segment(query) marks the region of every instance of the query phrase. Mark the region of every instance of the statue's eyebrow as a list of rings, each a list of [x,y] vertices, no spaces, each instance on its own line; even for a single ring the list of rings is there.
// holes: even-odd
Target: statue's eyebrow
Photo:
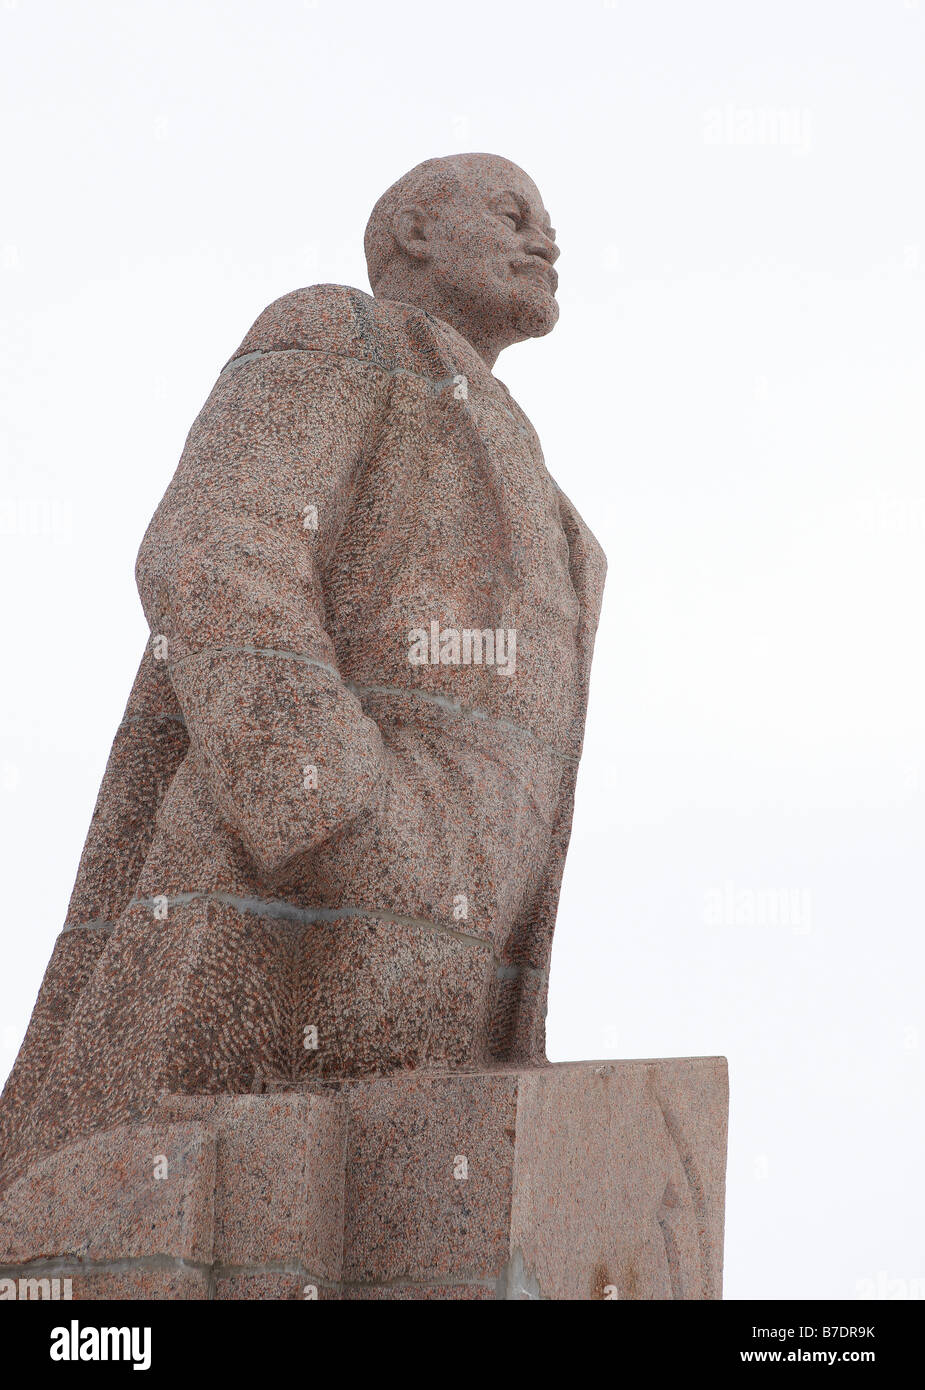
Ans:
[[[495,206],[507,200],[514,202],[517,206],[522,217],[527,217],[529,213],[529,209],[525,199],[511,189],[504,189],[490,197],[490,205]]]
[[[529,223],[532,219],[532,214],[528,199],[523,195],[509,188],[503,190],[490,199],[492,207],[508,198],[516,204],[524,221]],[[543,222],[542,231],[550,240],[555,240],[556,233],[551,224],[551,217],[545,207],[542,211],[542,218]]]

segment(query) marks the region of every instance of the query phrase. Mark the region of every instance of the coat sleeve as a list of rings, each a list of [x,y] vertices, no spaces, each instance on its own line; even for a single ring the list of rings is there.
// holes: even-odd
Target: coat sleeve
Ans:
[[[164,659],[189,731],[192,754],[199,760],[216,804],[265,878],[273,882],[293,860],[345,826],[380,795],[386,765],[379,731],[343,678],[326,621],[322,576],[347,514],[358,472],[368,459],[387,409],[390,377],[371,364],[337,351],[255,351],[226,368],[190,434],[175,477],[153,520],[139,553],[137,578],[156,657]]]

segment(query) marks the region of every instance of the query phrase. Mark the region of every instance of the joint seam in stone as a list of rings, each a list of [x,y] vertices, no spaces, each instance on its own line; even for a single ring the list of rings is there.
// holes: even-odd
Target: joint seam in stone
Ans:
[[[182,714],[178,715],[165,712],[155,714],[135,715],[125,716],[120,723],[120,729],[126,725],[140,723],[175,722],[186,728],[186,721]]]
[[[323,670],[339,681],[343,681],[340,673],[331,664],[305,654],[283,649],[262,648],[245,644],[238,646],[226,646],[205,648],[196,652],[192,652],[168,662],[168,669],[172,669],[189,661],[208,656],[219,655],[246,655],[264,658],[274,658],[294,661]]]
[[[577,763],[578,758],[539,738],[532,732],[504,718],[493,718],[485,711],[476,707],[466,705],[452,697],[429,692],[398,687],[378,686],[361,686],[345,681],[349,688],[359,696],[380,694],[407,697],[430,703],[468,720],[483,723],[488,727],[514,733],[527,739],[565,761]]]
[[[543,982],[547,981],[549,973],[547,969],[515,964],[509,965],[499,965],[496,971],[496,978],[500,981],[512,979],[522,979],[526,977],[534,977]]]
[[[466,945],[487,948],[496,959],[491,943],[488,939],[428,920],[381,910],[345,905],[338,908],[301,908],[283,901],[241,896],[227,893],[200,891],[146,898],[135,898],[129,903],[129,908],[144,907],[152,910],[166,900],[168,908],[172,906],[182,907],[198,901],[212,902],[235,909],[243,915],[254,915],[295,925],[310,925],[331,923],[341,920],[382,920],[396,925],[407,926],[451,937]]]
[[[462,718],[481,723],[490,728],[514,733],[529,740],[568,763],[579,763],[577,757],[539,738],[532,732],[504,718],[494,718],[478,707],[468,706],[450,696],[400,687],[359,685],[342,676],[336,668],[329,663],[305,654],[282,649],[260,648],[248,645],[206,648],[177,658],[168,664],[171,669],[191,660],[214,655],[248,655],[263,658],[291,660],[319,669],[330,675],[359,698],[372,695],[393,695],[415,699],[432,704]]]
[[[281,348],[257,349],[230,360],[221,370],[217,380],[221,381],[225,376],[239,366],[266,356],[280,356],[310,354],[317,357],[334,358],[361,366],[371,367],[389,378],[406,377],[423,382],[435,397],[457,383],[459,372],[445,378],[436,379],[404,367],[391,368],[371,358],[355,357],[349,354],[318,348]],[[524,437],[531,438],[531,433],[513,411],[503,404],[501,408]],[[520,410],[506,386],[496,378],[493,378],[514,404]],[[465,399],[459,399],[459,405],[468,416],[470,411]]]
[[[369,358],[355,357],[349,354],[317,348],[300,347],[282,348],[258,349],[230,360],[222,369],[218,378],[219,382],[227,374],[239,366],[266,356],[278,356],[310,354],[319,357],[335,358],[352,363],[358,366],[368,366],[391,378],[403,376],[421,381],[436,394],[456,384],[456,374],[440,379],[436,379],[403,367],[391,368]]]
[[[243,914],[257,915],[298,925],[322,924],[343,919],[378,919],[448,935],[468,946],[475,945],[489,948],[496,963],[495,976],[498,981],[534,978],[544,984],[548,979],[548,969],[520,964],[500,964],[490,942],[484,938],[424,919],[354,907],[302,909],[280,901],[218,893],[192,892],[167,897],[167,906],[184,906],[196,901],[215,901],[234,908]],[[94,929],[112,933],[116,924],[101,919],[64,925],[61,934],[83,929]],[[129,907],[145,907],[153,910],[160,900],[153,898],[131,900]]]

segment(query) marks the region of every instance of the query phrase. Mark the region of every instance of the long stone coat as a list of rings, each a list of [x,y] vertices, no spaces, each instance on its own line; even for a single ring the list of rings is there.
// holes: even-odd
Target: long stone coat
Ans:
[[[222,373],[190,433],[178,469],[140,547],[136,579],[152,635],[115,739],[69,906],[22,1049],[0,1103],[0,1158],[6,1181],[33,1157],[81,1133],[146,1113],[163,1092],[235,1092],[304,1086],[409,1067],[448,1069],[542,1061],[549,956],[572,810],[605,564],[599,545],[547,472],[530,422],[462,336],[424,311],[333,285],[288,294],[264,311]]]

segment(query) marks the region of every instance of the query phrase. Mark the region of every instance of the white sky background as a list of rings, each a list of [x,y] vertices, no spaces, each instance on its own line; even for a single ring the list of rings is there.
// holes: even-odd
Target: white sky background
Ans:
[[[0,759],[4,904],[0,975],[0,1074],[11,1066],[64,913],[105,761],[146,637],[132,572],[139,542],[217,372],[266,303],[301,284],[338,280],[367,289],[361,237],[374,198],[422,157],[485,149],[518,161],[538,182],[561,238],[561,322],[552,337],[504,353],[496,369],[538,427],[550,470],[596,532],[610,560],[574,829],[554,950],[549,1029],[552,1059],[727,1054],[732,1088],[726,1251],[726,1297],[855,1297],[862,1279],[923,1279],[923,945],[925,394],[925,0],[575,0],[564,8],[546,3],[52,3],[0,0],[3,177],[0,210],[3,681]],[[796,925],[748,925],[747,913],[787,891],[799,910]]]

